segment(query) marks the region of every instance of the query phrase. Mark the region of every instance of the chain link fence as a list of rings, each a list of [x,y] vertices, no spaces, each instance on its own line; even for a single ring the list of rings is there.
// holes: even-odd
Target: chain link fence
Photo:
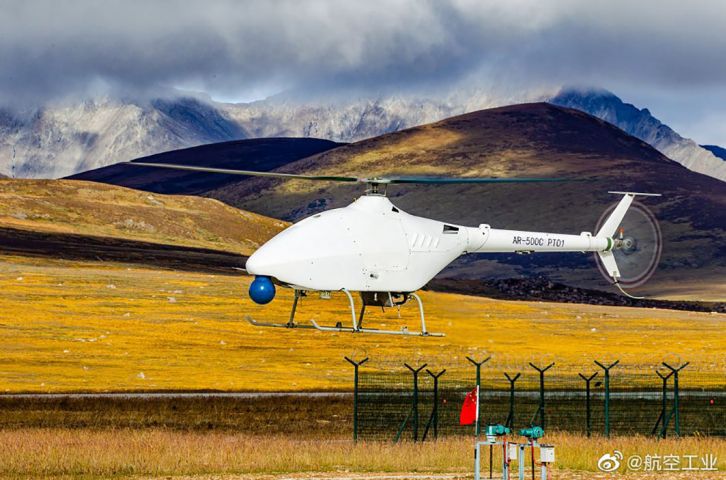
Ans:
[[[407,362],[370,359],[359,368],[354,424],[356,438],[424,441],[445,435],[474,435],[477,426],[459,426],[459,416],[466,394],[477,387],[476,363],[480,363],[480,427],[482,432],[487,424],[500,423],[515,429],[536,425],[548,429],[596,435],[637,434],[665,436],[676,434],[726,436],[726,370],[706,365],[691,365],[678,359],[669,358],[650,367],[607,360],[585,364],[579,370],[572,366],[560,367],[551,359],[538,358],[531,362],[517,364],[482,357],[465,359],[437,359],[429,363],[422,358]],[[604,368],[613,365],[606,381]]]

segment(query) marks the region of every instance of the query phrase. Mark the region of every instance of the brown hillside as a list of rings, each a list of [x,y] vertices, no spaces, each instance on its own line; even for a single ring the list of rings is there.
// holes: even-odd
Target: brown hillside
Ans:
[[[189,196],[168,196],[91,182],[63,180],[0,180],[0,229],[11,231],[28,231],[58,234],[130,240],[140,243],[169,244],[226,251],[248,256],[261,244],[286,226],[284,222],[230,207],[216,200]],[[12,238],[21,238],[15,232]]]

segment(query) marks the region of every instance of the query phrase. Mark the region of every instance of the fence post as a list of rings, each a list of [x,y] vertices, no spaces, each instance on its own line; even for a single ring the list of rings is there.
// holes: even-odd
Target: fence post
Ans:
[[[617,360],[613,363],[608,366],[606,366],[599,362],[595,360],[594,363],[601,367],[604,371],[605,400],[604,403],[605,429],[605,436],[609,437],[610,432],[609,403],[609,387],[610,369],[614,367],[619,364],[619,360]]]
[[[398,442],[405,427],[409,419],[413,416],[413,437],[414,441],[418,441],[418,373],[428,365],[425,364],[416,369],[415,369],[404,362],[404,366],[412,372],[413,376],[413,396],[412,407],[407,417],[405,418],[394,439],[394,443]]]
[[[476,368],[476,384],[479,394],[479,398],[477,402],[477,413],[475,427],[475,434],[478,438],[480,434],[481,413],[480,409],[481,399],[481,366],[490,360],[491,356],[488,357],[478,362],[471,358],[472,357],[466,356],[467,360],[473,364]]]
[[[516,380],[521,376],[521,373],[517,373],[514,377],[510,377],[509,373],[504,373],[504,375],[510,383],[509,408],[509,412],[507,418],[505,422],[505,426],[513,429],[514,419],[514,404],[515,384]]]
[[[365,363],[370,359],[367,357],[362,360],[358,362],[346,356],[344,359],[351,364],[354,368],[354,386],[353,409],[353,439],[356,443],[358,439],[358,403],[359,381],[359,367]]]
[[[674,374],[671,372],[667,375],[660,374],[662,373],[656,369],[655,372],[662,380],[662,394],[661,411],[651,433],[651,434],[655,435],[658,429],[658,426],[661,425],[661,431],[659,434],[662,438],[666,438],[666,432],[665,425],[665,421],[667,413],[667,380]]]
[[[540,418],[540,426],[545,430],[545,409],[544,386],[544,373],[556,364],[553,362],[546,367],[542,368],[538,367],[530,362],[529,365],[533,368],[539,372],[540,380],[540,395],[539,406],[537,411],[533,417],[532,420],[533,423],[539,412]]]
[[[589,377],[584,376],[582,373],[577,374],[586,382],[586,431],[587,437],[591,437],[591,409],[590,392],[591,394],[590,386],[590,382],[599,374],[596,372]]]
[[[438,433],[438,384],[439,378],[446,372],[446,368],[437,374],[426,368],[426,372],[433,378],[433,406],[431,416],[428,421],[422,437],[422,441],[425,441],[426,437],[431,426],[433,425],[433,433],[434,439],[437,439]]]
[[[675,419],[674,420],[675,424],[674,426],[676,435],[680,436],[679,402],[679,372],[687,366],[691,362],[687,362],[678,367],[673,367],[666,363],[667,362],[662,362],[662,365],[671,370],[674,380],[674,397],[673,410]],[[667,426],[667,421],[664,427],[664,433]],[[671,419],[669,414],[668,421]]]

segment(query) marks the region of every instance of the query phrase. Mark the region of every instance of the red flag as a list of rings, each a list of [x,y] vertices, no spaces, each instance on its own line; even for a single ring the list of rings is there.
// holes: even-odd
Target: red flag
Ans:
[[[478,387],[467,393],[463,403],[460,415],[460,425],[469,425],[474,424],[478,416]]]

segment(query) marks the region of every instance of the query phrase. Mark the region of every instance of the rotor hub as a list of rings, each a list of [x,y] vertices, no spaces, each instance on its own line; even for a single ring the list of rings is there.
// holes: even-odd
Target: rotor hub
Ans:
[[[389,182],[385,179],[374,178],[370,179],[366,179],[366,187],[365,194],[368,195],[386,196],[387,192],[387,186]]]
[[[616,240],[615,244],[615,248],[621,250],[624,254],[628,255],[637,251],[638,246],[638,242],[633,236],[627,236],[620,239]]]

